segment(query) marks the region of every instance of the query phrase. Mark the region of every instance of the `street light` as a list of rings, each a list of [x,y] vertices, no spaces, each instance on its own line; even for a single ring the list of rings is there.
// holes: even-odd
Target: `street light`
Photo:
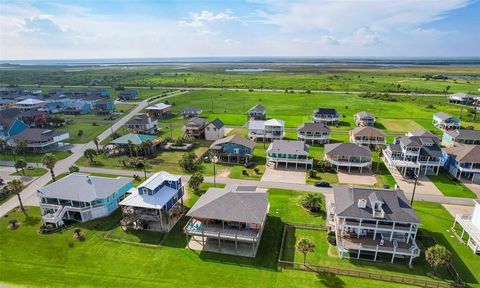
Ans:
[[[218,162],[218,158],[215,154],[211,159],[211,160],[213,164],[213,177],[214,175],[213,181],[214,179],[213,184],[214,189],[216,186],[216,163]]]

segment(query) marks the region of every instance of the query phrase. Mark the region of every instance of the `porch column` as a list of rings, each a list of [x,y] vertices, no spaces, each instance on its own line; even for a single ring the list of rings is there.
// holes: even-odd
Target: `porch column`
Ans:
[[[412,264],[413,256],[410,256],[409,265],[411,268]]]
[[[205,247],[205,240],[204,236],[204,232],[202,229],[202,246]]]
[[[395,222],[393,222],[392,231],[391,230],[390,240],[389,241],[391,242],[393,238],[393,235],[395,227]]]
[[[378,226],[378,221],[377,219],[374,231],[373,241],[374,239],[375,241],[377,232]],[[378,246],[377,244],[377,248],[378,250]]]
[[[191,248],[189,246],[189,241],[188,234],[185,234],[186,238],[187,248]]]
[[[408,232],[408,234],[406,243],[408,244],[411,236],[412,228],[412,224],[410,224],[409,234]]]
[[[358,250],[357,259],[360,259],[361,249],[360,247]]]
[[[393,255],[392,253],[391,263],[395,262],[394,261],[395,253],[397,248],[395,247],[394,246]]]
[[[378,247],[380,246],[376,245],[376,248],[374,257],[374,261],[378,260],[377,259]]]
[[[237,238],[237,234],[235,234],[235,253],[238,254],[238,249]]]
[[[360,219],[358,227],[357,236],[358,239],[360,237],[360,233],[361,229],[362,219]]]
[[[219,251],[221,251],[221,243],[220,232],[218,232],[218,237]]]

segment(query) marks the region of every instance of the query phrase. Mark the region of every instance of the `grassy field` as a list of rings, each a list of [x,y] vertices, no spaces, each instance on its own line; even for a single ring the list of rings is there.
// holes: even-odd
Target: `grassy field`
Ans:
[[[34,162],[38,163],[42,161],[41,160],[44,154],[30,153],[27,153],[23,154],[18,154],[16,155],[16,159],[22,159],[28,162]],[[4,152],[0,152],[0,160],[3,161],[14,161],[13,156],[11,151],[2,151]],[[54,154],[57,160],[61,160],[67,158],[71,153],[67,151],[53,151],[50,153]]]
[[[41,176],[48,172],[48,170],[44,168],[40,168],[28,169],[25,168],[24,170],[25,174],[22,173],[21,169],[17,172],[11,174],[11,175],[18,176],[23,176],[36,177]]]
[[[79,122],[82,120],[74,120],[73,123],[57,129],[59,130],[68,131],[70,135],[69,142],[75,144],[82,144],[87,143],[91,141],[100,134],[109,128],[112,124],[104,123],[98,123],[94,126],[93,123],[85,122]],[[83,134],[79,135],[79,131],[83,131]]]
[[[458,76],[476,76],[480,74],[478,67],[446,66],[415,66],[405,67],[385,66],[381,68],[369,66],[349,65],[323,65],[317,66],[313,65],[251,64],[217,64],[213,65],[192,63],[187,66],[181,65],[160,65],[117,67],[91,67],[83,66],[80,70],[73,73],[68,71],[68,67],[16,67],[12,69],[1,69],[0,74],[3,84],[33,84],[37,83],[56,85],[89,85],[91,79],[100,78],[104,80],[102,84],[114,87],[120,84],[127,86],[212,87],[245,88],[300,89],[341,91],[346,90],[355,91],[443,93],[446,86],[450,86],[449,92],[476,92],[480,84],[480,79],[469,79],[427,80],[427,76],[439,74]],[[226,70],[234,68],[266,68],[275,70],[266,72],[227,72]]]
[[[111,216],[84,224],[78,225],[85,233],[85,241],[73,240],[73,229],[51,235],[39,235],[36,231],[41,222],[38,208],[30,208],[27,216],[19,212],[12,212],[0,219],[0,233],[2,240],[0,247],[0,268],[1,282],[11,285],[35,287],[51,286],[88,287],[116,287],[128,285],[134,287],[170,287],[174,285],[204,287],[291,287],[293,283],[297,287],[332,287],[332,283],[340,284],[340,287],[371,287],[379,285],[383,287],[406,287],[396,284],[348,277],[318,274],[291,270],[278,271],[276,263],[280,246],[283,221],[292,221],[296,219],[309,222],[319,221],[318,217],[310,215],[301,208],[291,204],[297,201],[299,194],[291,191],[270,191],[271,208],[257,257],[253,259],[185,249],[186,244],[182,229],[186,219],[180,221],[169,234],[162,238],[158,247],[147,247],[105,240],[104,235],[118,227],[119,213],[115,213]],[[18,219],[22,225],[16,230],[7,229],[7,222],[11,219]]]
[[[435,185],[445,196],[456,197],[477,198],[477,195],[468,188],[461,182],[451,176],[443,169],[439,171],[439,175],[429,175],[428,177]]]

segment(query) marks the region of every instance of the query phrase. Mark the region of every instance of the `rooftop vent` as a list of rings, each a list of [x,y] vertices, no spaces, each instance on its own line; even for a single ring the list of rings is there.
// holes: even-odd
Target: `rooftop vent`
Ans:
[[[87,175],[86,178],[86,182],[90,184],[92,184],[92,180],[91,180],[90,176]]]
[[[358,208],[366,208],[367,200],[365,199],[359,199],[358,202]]]

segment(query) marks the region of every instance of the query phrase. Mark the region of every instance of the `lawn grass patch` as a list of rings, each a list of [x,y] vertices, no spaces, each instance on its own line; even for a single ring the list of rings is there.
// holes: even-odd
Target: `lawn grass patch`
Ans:
[[[20,168],[19,171],[11,174],[9,175],[18,176],[22,176],[37,177],[41,176],[48,172],[48,170],[44,168],[38,168],[28,169],[24,168],[25,175],[22,172]]]
[[[444,170],[441,168],[438,175],[428,175],[428,177],[434,184],[442,193],[443,195],[451,197],[456,197],[473,198],[474,200],[478,196],[473,192],[460,181],[451,176]]]
[[[41,160],[44,154],[45,153],[23,153],[19,154],[16,154],[15,159],[17,160],[22,159],[30,163],[41,163]],[[71,151],[52,151],[48,153],[50,153],[54,154],[57,160],[62,160],[66,158],[71,155]],[[0,160],[3,161],[14,161],[14,158],[11,151],[7,150],[6,150],[0,153]]]

